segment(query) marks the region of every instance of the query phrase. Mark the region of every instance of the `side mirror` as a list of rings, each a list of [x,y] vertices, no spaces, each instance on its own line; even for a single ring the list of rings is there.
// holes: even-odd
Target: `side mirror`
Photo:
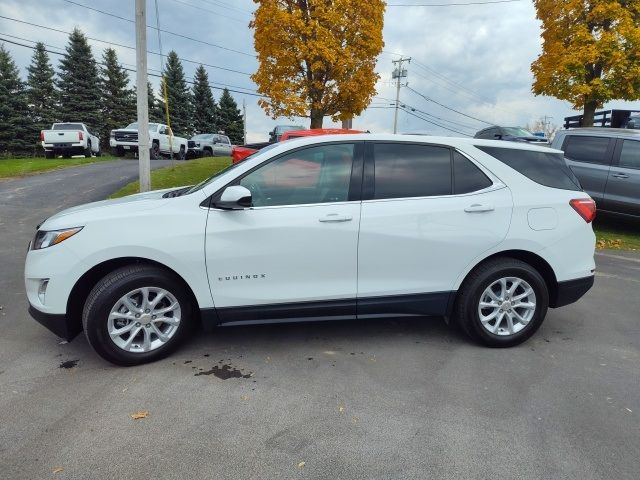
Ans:
[[[252,206],[252,194],[247,188],[239,185],[228,187],[224,190],[219,200],[215,203],[215,207],[228,210],[241,210]]]
[[[494,138],[498,140],[502,140],[503,136],[500,134],[494,134]]]

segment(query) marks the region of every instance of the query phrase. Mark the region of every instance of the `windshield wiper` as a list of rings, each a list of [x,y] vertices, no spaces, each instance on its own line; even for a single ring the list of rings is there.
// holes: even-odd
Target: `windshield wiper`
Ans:
[[[192,186],[188,186],[186,187],[185,187],[170,191],[165,193],[162,198],[171,198],[178,197],[186,193]]]

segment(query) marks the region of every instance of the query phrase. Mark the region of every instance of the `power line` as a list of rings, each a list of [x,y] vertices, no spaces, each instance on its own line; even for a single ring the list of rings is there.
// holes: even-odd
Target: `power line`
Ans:
[[[248,13],[252,14],[253,12],[249,10],[244,9],[229,5],[220,1],[212,0],[200,0],[201,2],[216,6],[220,6],[231,10],[235,10],[239,12]]]
[[[464,113],[434,100],[411,88],[407,86],[406,88],[411,91],[428,101],[436,104],[444,108],[452,111],[459,114],[471,119],[484,123],[488,125],[493,125],[493,123],[472,116]]]
[[[402,102],[402,105],[411,109],[411,110],[427,116],[440,121],[450,123],[455,126],[475,131],[476,127],[465,124],[455,121],[440,117],[414,107],[410,105],[405,102]]]
[[[466,136],[472,136],[468,134],[451,128],[450,128],[427,119],[410,111],[403,108],[402,110],[408,114],[413,116],[433,125],[437,126],[446,130]]]
[[[31,26],[69,35],[71,34],[71,32],[30,22],[9,17],[0,14],[0,18],[11,21],[24,24]],[[249,76],[252,74],[237,70],[188,59],[181,57],[181,61],[198,65],[201,64],[208,67],[244,75]],[[87,39],[112,46],[116,46],[131,50],[135,50],[135,47],[128,45],[87,36]],[[157,55],[161,55],[157,52],[151,51],[147,51],[148,54]],[[162,56],[166,58],[166,55]]]
[[[258,97],[263,97],[262,95],[255,93],[241,91],[229,88],[224,88],[215,86],[209,83],[209,87],[216,90],[222,90],[226,89],[231,92],[240,94]],[[4,38],[0,38],[1,41],[31,49],[31,50],[35,50],[35,47],[10,40]],[[65,54],[63,53],[45,49],[47,52],[55,55],[64,56]],[[136,70],[131,68],[124,68],[123,66],[123,70],[134,73],[136,73]],[[149,73],[147,75],[158,78],[162,78],[162,75]],[[192,81],[185,79],[185,83],[192,85],[196,84]],[[95,61],[97,65],[106,66],[104,63]],[[243,88],[241,87],[235,87],[238,88]]]
[[[181,0],[172,0],[173,2],[187,6],[199,10],[207,12],[212,13],[217,16],[229,19],[238,22],[243,23],[246,25],[248,24],[248,20],[244,20],[229,16],[218,12],[213,10],[187,3]]]
[[[159,30],[163,33],[166,33],[174,36],[210,46],[235,53],[255,58],[255,55],[219,45],[192,37],[178,33],[165,30]],[[99,13],[108,16],[132,23],[134,23],[134,20],[108,12],[86,5],[70,0],[61,0],[67,3],[91,10]],[[147,28],[157,29],[157,27],[147,25]]]
[[[428,4],[387,4],[387,7],[445,7],[460,6],[483,5],[495,4],[508,3],[519,2],[523,0],[489,0],[485,1],[474,1],[470,2],[450,3],[434,4],[436,3]]]

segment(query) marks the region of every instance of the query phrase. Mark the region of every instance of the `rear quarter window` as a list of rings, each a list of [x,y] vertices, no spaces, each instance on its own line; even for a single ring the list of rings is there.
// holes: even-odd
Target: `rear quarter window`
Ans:
[[[610,161],[608,153],[610,139],[606,137],[602,137],[579,135],[567,135],[564,141],[563,149],[567,158],[575,161],[582,162],[608,165]]]
[[[480,150],[494,157],[538,184],[553,188],[576,191],[582,190],[579,182],[567,165],[562,154],[509,148],[480,146],[475,146]]]

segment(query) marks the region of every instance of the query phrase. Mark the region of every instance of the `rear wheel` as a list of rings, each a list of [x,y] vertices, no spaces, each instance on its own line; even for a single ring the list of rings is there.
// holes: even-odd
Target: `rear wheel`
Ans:
[[[161,268],[143,265],[136,265],[118,269],[104,277],[93,289],[88,297],[83,310],[83,325],[86,337],[96,352],[105,359],[115,364],[129,366],[155,361],[166,356],[176,349],[182,340],[188,335],[194,322],[194,306],[181,281],[172,274]]]
[[[85,150],[84,155],[87,158],[91,158],[92,154],[92,148],[91,143],[89,140],[87,143],[87,146]]]
[[[484,345],[494,347],[508,347],[517,345],[523,342],[536,332],[544,320],[548,308],[549,296],[547,285],[538,271],[528,264],[516,259],[502,258],[488,261],[471,272],[460,288],[455,308],[455,317],[464,330],[474,339]]]
[[[55,155],[53,151],[45,151],[45,158],[50,159],[55,158]]]
[[[159,143],[157,142],[153,142],[153,143],[150,150],[150,157],[153,161],[154,160],[160,159],[160,152]]]

